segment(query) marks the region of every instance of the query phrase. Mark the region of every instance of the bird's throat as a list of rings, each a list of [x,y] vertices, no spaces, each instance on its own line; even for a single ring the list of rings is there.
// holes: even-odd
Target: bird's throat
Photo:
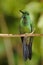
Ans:
[[[23,25],[27,25],[27,22],[25,18],[23,21]]]

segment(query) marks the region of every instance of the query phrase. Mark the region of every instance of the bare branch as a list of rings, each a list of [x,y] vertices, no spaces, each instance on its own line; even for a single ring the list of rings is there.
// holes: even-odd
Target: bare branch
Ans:
[[[28,34],[0,34],[0,37],[20,37],[31,36],[38,36],[36,37],[40,36],[43,36],[43,34],[35,34],[31,33],[33,34],[29,33],[30,34],[26,33]]]

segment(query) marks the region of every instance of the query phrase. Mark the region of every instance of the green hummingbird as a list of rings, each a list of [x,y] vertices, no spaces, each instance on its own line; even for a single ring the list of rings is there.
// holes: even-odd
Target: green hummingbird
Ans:
[[[33,30],[33,24],[30,17],[29,13],[25,11],[26,12],[24,12],[20,10],[21,14],[22,12],[22,18],[21,16],[19,28],[20,34],[31,33]],[[32,47],[33,37],[21,37],[21,39],[23,46],[23,54],[24,60],[27,60],[29,57],[30,61],[32,57]],[[28,38],[29,42],[26,41]]]

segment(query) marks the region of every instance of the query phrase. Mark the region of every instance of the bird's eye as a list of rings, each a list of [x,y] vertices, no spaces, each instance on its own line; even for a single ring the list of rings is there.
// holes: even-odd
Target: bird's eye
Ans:
[[[29,15],[28,11],[27,13],[26,11],[25,14]]]
[[[29,13],[26,14],[29,15]]]

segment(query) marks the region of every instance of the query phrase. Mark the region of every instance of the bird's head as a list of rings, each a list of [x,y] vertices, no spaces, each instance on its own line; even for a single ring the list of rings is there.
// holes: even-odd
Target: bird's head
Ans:
[[[25,11],[25,12],[21,10],[20,11],[23,15],[24,20],[26,18],[27,18],[28,15],[29,17],[29,13]]]

